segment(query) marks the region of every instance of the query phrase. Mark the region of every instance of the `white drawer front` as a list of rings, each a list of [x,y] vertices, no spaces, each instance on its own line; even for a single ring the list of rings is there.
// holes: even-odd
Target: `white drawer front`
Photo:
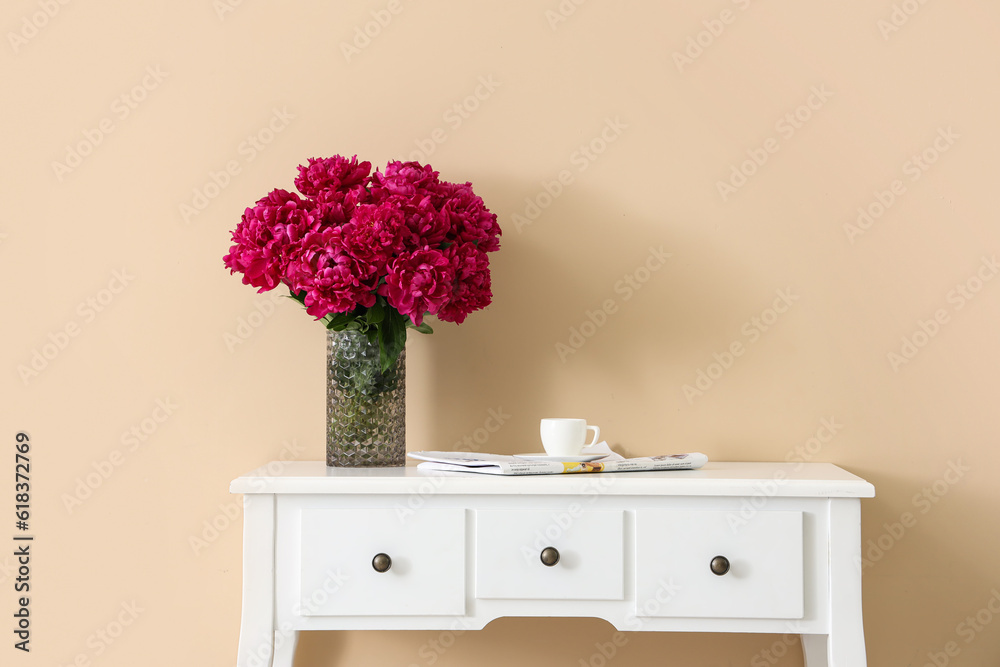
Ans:
[[[420,510],[401,518],[394,509],[303,509],[301,513],[301,556],[300,615],[305,616],[369,615],[461,615],[465,613],[465,511],[461,509],[442,509]],[[373,558],[382,552],[391,558],[391,566],[386,572],[377,572],[373,566]]]
[[[476,596],[485,599],[540,599],[623,600],[623,511],[581,510],[577,504],[565,510],[480,510],[476,512]],[[549,546],[559,551],[559,560],[555,565],[547,566],[541,560],[541,551]]]
[[[761,511],[745,522],[732,523],[735,512],[720,511],[638,510],[636,514],[636,597],[637,616],[666,617],[759,618],[799,619],[803,617],[803,515],[797,511]],[[713,573],[710,564],[716,556],[724,556],[731,563],[729,572],[721,576]]]

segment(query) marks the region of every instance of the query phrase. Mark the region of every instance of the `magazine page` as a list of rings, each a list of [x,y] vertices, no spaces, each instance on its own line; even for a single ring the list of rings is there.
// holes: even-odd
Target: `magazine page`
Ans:
[[[418,451],[416,452],[408,452],[406,456],[419,460],[470,466],[484,466],[495,465],[499,463],[512,463],[516,464],[529,462],[527,458],[521,458],[530,456],[534,458],[537,455],[503,455],[477,452],[455,451]],[[627,460],[620,455],[612,451],[606,442],[604,441],[582,449],[581,456],[594,457],[599,461],[618,460]],[[535,459],[530,462],[538,462],[547,463],[552,461],[539,461]]]
[[[700,453],[690,453],[626,459],[611,450],[605,441],[584,449],[583,456],[570,458],[586,458],[590,460],[537,460],[537,455],[521,455],[535,460],[528,460],[519,456],[466,452],[425,451],[408,453],[409,457],[423,461],[417,467],[423,470],[482,473],[487,474],[514,475],[582,473],[698,469],[707,462],[707,456]]]
[[[576,465],[553,462],[531,462],[527,461],[513,462],[499,462],[466,466],[452,463],[444,463],[432,461],[425,461],[416,466],[422,470],[428,470],[452,472],[468,472],[499,475],[523,475],[546,474],[559,474],[570,471],[564,470],[564,465]]]

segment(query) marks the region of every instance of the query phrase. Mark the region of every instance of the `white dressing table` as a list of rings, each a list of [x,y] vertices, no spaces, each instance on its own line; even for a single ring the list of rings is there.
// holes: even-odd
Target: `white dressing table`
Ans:
[[[425,473],[414,467],[367,469],[329,468],[318,462],[275,462],[263,468],[277,473],[244,475],[231,482],[231,492],[244,494],[243,606],[237,667],[291,667],[299,632],[313,630],[479,629],[501,616],[600,617],[622,631],[743,632],[800,634],[807,667],[866,667],[861,592],[860,498],[874,497],[873,485],[829,463],[710,463],[700,470],[504,477],[471,473]]]

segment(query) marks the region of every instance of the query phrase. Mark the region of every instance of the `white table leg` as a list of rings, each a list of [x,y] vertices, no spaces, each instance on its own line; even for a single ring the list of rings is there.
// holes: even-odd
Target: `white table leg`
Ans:
[[[243,579],[243,595],[241,624],[237,662],[237,667],[271,667],[275,641],[274,606],[275,566],[274,562],[275,498],[274,494],[245,494],[244,500]]]
[[[828,639],[828,635],[800,635],[805,667],[829,667],[827,643]]]
[[[840,628],[838,632],[831,632],[827,641],[828,667],[867,667],[867,661],[862,623],[859,615],[854,619],[847,619],[839,624]],[[851,625],[857,626],[852,628]]]
[[[867,667],[862,612],[862,575],[860,566],[861,536],[860,500],[853,498],[830,499],[830,611],[830,630],[828,635],[802,635],[802,642],[805,665],[809,667]]]
[[[299,640],[299,631],[290,631],[285,633],[280,630],[275,633],[274,652],[273,667],[293,667],[294,654]]]

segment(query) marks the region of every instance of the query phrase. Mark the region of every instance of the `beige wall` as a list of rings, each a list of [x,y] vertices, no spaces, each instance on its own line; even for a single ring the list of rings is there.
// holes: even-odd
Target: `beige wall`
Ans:
[[[447,180],[471,180],[504,225],[503,250],[494,257],[495,302],[488,310],[409,342],[408,441],[411,449],[450,448],[482,427],[491,408],[510,416],[482,448],[507,453],[535,449],[538,417],[582,415],[601,425],[608,440],[636,454],[699,450],[716,460],[780,460],[798,455],[836,463],[874,482],[879,497],[863,503],[863,540],[875,543],[864,579],[869,665],[922,665],[954,641],[952,665],[995,665],[1000,655],[1000,620],[971,633],[963,623],[1000,591],[996,419],[1000,283],[997,273],[998,6],[979,2],[762,2],[571,2],[554,1],[489,3],[401,0],[390,22],[348,59],[343,49],[389,2],[326,3],[8,0],[2,11],[4,79],[0,277],[4,282],[2,435],[10,453],[17,430],[29,431],[33,444],[33,651],[29,659],[11,650],[12,557],[0,555],[4,654],[22,665],[233,665],[240,608],[241,510],[227,491],[229,480],[272,459],[323,456],[324,331],[287,299],[275,305],[223,271],[221,258],[243,208],[274,187],[291,187],[296,165],[309,157],[356,153],[378,165],[420,149]],[[611,640],[614,629],[599,620],[502,620],[438,653],[439,633],[324,633],[303,639],[299,665],[561,665],[600,664],[594,644]],[[801,665],[797,649],[776,636],[629,635],[613,665]],[[618,281],[641,277],[651,248],[672,254],[635,292]],[[2,474],[3,536],[13,533],[11,471]],[[612,312],[580,340],[570,334],[608,301]],[[725,369],[711,364],[736,341],[745,351]],[[879,197],[892,205],[854,230],[860,206],[879,212]],[[99,637],[120,616],[131,623],[109,644]],[[551,201],[542,194],[564,169],[568,185]],[[752,175],[719,189],[753,153]],[[546,206],[530,221],[516,222],[539,197]],[[209,184],[228,164],[235,172],[220,189]],[[700,370],[717,377],[692,394]],[[463,118],[448,112],[456,103],[476,107]],[[590,143],[602,152],[591,160],[578,151]],[[87,153],[67,163],[67,145]],[[904,358],[904,337],[921,345]]]

